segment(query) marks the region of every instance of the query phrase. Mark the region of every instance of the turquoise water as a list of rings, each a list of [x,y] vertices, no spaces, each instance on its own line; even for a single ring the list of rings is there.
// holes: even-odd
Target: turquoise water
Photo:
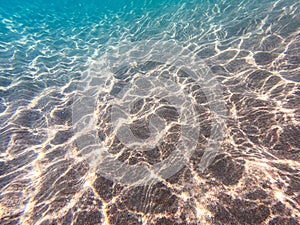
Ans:
[[[300,154],[300,2],[289,0],[248,0],[134,1],[100,0],[80,1],[74,0],[48,1],[0,0],[0,224],[161,224],[299,224],[300,210]]]

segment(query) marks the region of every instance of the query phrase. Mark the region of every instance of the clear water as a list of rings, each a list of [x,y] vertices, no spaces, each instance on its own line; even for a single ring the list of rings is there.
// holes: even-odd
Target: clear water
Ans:
[[[0,224],[7,224],[299,224],[300,210],[300,141],[300,2],[289,0],[249,0],[145,1],[90,0],[85,2],[73,0],[50,1],[0,0]]]

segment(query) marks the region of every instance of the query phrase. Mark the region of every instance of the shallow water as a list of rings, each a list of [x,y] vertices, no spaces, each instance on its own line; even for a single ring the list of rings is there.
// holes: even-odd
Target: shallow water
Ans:
[[[76,1],[16,1],[1,0],[0,5],[0,224],[247,224],[299,224],[300,206],[300,2],[289,0],[269,1],[206,0],[198,1],[108,1],[92,0],[88,2]]]

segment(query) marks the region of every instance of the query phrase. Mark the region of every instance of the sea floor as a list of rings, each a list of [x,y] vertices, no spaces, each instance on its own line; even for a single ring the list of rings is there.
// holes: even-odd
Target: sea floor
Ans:
[[[0,224],[39,224],[44,225],[61,224],[92,225],[101,224],[214,225],[239,224],[298,225],[300,217],[300,2],[289,0],[239,1],[235,0],[195,1],[159,1],[127,2],[109,1],[105,3],[95,0],[85,3],[81,1],[33,2],[4,0],[0,5]]]

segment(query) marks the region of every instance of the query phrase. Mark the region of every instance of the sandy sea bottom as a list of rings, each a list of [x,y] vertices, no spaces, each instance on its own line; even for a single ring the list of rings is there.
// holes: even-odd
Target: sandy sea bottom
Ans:
[[[191,1],[98,2],[94,0],[85,3],[80,1],[48,2],[4,1],[0,6],[0,223],[4,225],[13,224],[92,224],[179,224],[242,224],[297,225],[300,218],[300,2],[289,0],[239,1],[235,0]]]

